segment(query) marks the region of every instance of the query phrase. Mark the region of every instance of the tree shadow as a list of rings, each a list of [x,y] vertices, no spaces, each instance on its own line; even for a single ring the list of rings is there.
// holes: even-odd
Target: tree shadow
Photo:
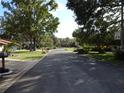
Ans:
[[[93,87],[92,91],[96,91],[96,93],[103,93],[105,92],[103,91],[108,91],[104,93],[122,93],[124,92],[124,79],[123,70],[119,68],[117,68],[109,64],[97,62],[86,57],[82,55],[81,56],[77,55],[74,53],[61,53],[57,52],[59,53],[50,53],[50,55],[47,55],[45,58],[29,71],[11,87],[4,93],[15,93],[13,92],[22,93],[66,93],[73,93],[68,89],[74,89],[72,90],[76,92],[74,93],[81,93],[82,90],[90,91],[91,87]],[[101,90],[96,90],[100,88],[101,86]],[[88,93],[93,93],[91,92],[85,92]]]

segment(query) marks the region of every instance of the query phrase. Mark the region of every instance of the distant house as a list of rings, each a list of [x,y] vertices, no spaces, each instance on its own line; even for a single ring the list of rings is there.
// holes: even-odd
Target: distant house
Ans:
[[[0,52],[2,52],[4,48],[4,46],[10,44],[12,42],[2,39],[0,39]]]

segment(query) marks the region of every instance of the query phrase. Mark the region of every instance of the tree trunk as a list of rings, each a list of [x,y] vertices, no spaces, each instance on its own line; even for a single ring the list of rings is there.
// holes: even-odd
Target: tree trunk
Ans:
[[[33,40],[30,40],[30,51],[33,52],[31,51],[36,51],[36,39],[34,37]]]
[[[33,38],[33,51],[36,51],[36,40],[37,39]]]
[[[33,44],[31,39],[30,41],[30,52],[34,51],[33,50]]]

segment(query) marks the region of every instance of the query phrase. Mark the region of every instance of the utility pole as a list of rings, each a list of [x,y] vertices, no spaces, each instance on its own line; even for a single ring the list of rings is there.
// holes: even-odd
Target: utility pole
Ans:
[[[124,3],[124,0],[121,0],[121,31],[120,35],[121,43],[121,50],[124,50],[124,5],[123,7]]]

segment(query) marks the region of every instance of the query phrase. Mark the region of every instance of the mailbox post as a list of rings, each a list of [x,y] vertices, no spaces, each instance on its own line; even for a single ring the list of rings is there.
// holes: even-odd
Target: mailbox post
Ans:
[[[3,46],[0,50],[0,57],[2,60],[1,64],[2,62],[2,72],[5,72],[6,68],[5,70],[5,58],[8,57],[8,53],[4,52],[3,51],[4,46],[7,45],[11,43],[12,43],[12,42],[2,39],[0,39],[0,46]]]
[[[5,59],[6,58],[2,57],[2,72],[4,72],[5,68]]]

